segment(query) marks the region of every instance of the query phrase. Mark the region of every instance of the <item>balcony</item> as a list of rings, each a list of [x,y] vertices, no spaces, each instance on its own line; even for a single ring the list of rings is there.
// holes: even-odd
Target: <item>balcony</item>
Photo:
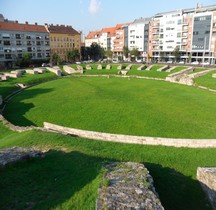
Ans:
[[[154,36],[153,35],[152,40],[159,40],[159,36]]]
[[[182,25],[184,26],[188,26],[188,22],[183,22]]]
[[[151,33],[154,35],[158,35],[159,34],[159,30],[155,30]]]
[[[152,42],[152,46],[158,46],[159,44],[159,42]]]
[[[160,26],[160,24],[158,23],[154,23],[152,27],[154,28],[152,29],[156,28],[159,28]]]

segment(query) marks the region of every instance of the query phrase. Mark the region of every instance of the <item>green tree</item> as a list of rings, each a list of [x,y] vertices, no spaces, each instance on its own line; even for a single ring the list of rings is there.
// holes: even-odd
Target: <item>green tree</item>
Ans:
[[[191,63],[192,57],[191,52],[188,57],[188,62]]]
[[[78,50],[77,49],[73,49],[73,50],[67,52],[67,57],[69,62],[70,61],[71,63],[71,61],[75,61],[80,59],[80,54]]]
[[[127,59],[130,52],[128,47],[126,46],[124,46],[123,49],[123,54]]]
[[[130,53],[132,56],[133,57],[137,58],[139,56],[139,52],[137,48],[133,48]]]
[[[175,49],[173,51],[173,56],[175,57],[175,61],[179,61],[180,59],[180,51],[179,47],[175,47]]]
[[[111,58],[112,58],[113,52],[109,49],[108,48],[105,52],[106,57]]]
[[[58,64],[60,60],[60,56],[56,53],[55,52],[52,56],[52,61],[54,64]]]
[[[96,43],[92,43],[90,47],[90,55],[91,59],[96,60],[97,60],[104,57],[105,53],[103,47],[102,49],[100,45]]]
[[[162,52],[160,52],[160,58],[162,62],[165,60],[165,54],[162,50]]]

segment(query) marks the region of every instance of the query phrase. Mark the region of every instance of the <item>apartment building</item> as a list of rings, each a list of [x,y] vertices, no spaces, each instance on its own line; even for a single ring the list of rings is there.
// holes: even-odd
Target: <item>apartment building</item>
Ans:
[[[118,26],[120,27],[117,27],[115,34],[115,39],[113,41],[113,50],[112,50],[114,54],[114,56],[121,60],[122,60],[123,56],[124,58],[123,51],[124,47],[128,47],[128,27],[129,23],[121,25]]]
[[[93,31],[89,32],[89,33],[85,38],[85,47],[90,47],[92,43],[96,43],[99,44],[100,42],[100,31]]]
[[[148,52],[150,57],[154,60],[160,61],[161,60],[174,60],[173,52],[176,47],[180,49],[181,59],[187,62],[193,61],[204,62],[208,62],[215,65],[216,59],[216,6],[210,6],[204,7],[199,4],[196,8],[192,9],[186,9],[156,14],[150,22],[149,27],[149,47]]]
[[[60,25],[52,25],[54,24],[48,25],[46,23],[46,27],[50,34],[50,53],[51,63],[52,61],[52,57],[55,53],[60,57],[60,61],[68,61],[67,55],[68,51],[75,49],[79,50],[80,53],[81,43],[81,33],[80,33],[70,26]]]
[[[133,23],[128,26],[128,46],[129,50],[133,50],[134,48],[138,50],[140,54],[139,55],[140,59],[147,60],[148,54],[148,50],[149,32],[149,23],[151,19],[152,18],[139,18],[141,19],[136,19]]]
[[[50,55],[49,33],[45,27],[36,23],[34,24],[30,24],[27,22],[24,24],[18,23],[18,21],[10,22],[4,20],[3,18],[0,18],[4,21],[0,21],[0,65],[4,67],[11,67],[17,60],[22,58],[24,53],[29,53],[31,57],[32,61],[49,59]]]

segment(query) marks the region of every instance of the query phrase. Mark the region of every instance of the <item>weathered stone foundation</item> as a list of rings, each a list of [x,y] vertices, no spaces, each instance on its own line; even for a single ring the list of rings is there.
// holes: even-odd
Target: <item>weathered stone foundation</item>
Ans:
[[[111,209],[120,209],[118,210],[129,209],[162,210],[164,209],[160,202],[158,194],[157,194],[153,185],[153,180],[148,171],[143,164],[131,162],[114,162],[104,166],[104,173],[99,191],[99,197],[96,204],[96,210]]]
[[[212,205],[213,209],[216,209],[216,168],[210,167],[198,167],[197,172],[197,178],[199,181],[205,193],[206,193],[209,200]]]

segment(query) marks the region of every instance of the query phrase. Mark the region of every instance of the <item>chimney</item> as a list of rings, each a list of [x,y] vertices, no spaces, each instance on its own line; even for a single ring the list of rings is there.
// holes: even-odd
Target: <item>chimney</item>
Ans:
[[[18,23],[18,20],[16,20],[15,23]]]
[[[48,26],[48,24],[46,22],[44,25]]]
[[[35,25],[37,25],[37,22],[35,22]]]
[[[26,24],[28,24],[27,20],[25,23]]]

